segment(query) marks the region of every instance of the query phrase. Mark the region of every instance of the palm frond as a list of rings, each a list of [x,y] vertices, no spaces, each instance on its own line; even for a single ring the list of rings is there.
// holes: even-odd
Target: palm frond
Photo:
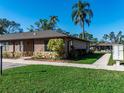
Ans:
[[[90,5],[88,2],[83,2],[82,5],[83,9],[84,8],[88,7],[89,9]]]
[[[79,22],[80,24],[80,20],[78,19],[74,21],[74,22],[76,26]]]
[[[82,11],[85,13],[83,14],[87,14],[86,15],[89,19],[93,18],[93,13],[91,9],[86,9]]]
[[[91,20],[90,19],[86,19],[85,21],[88,25],[89,26],[90,26]]]
[[[77,13],[76,9],[75,11],[74,9],[72,12],[72,20],[74,20],[77,15],[78,17]]]
[[[116,42],[119,43],[122,36],[122,32],[120,30],[119,32],[116,36]]]
[[[73,5],[72,8],[73,9],[77,8],[78,7],[78,3],[77,3]]]

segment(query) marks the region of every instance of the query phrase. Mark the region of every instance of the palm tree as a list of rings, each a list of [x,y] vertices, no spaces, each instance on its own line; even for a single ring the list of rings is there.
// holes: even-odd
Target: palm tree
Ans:
[[[109,37],[107,34],[104,34],[103,38],[105,42],[106,41],[107,41]]]
[[[123,31],[118,31],[120,32],[116,35],[116,39],[115,42],[120,43],[121,43],[122,37],[123,37],[122,32]]]
[[[35,30],[38,31],[43,31],[50,30],[51,29],[49,24],[49,20],[45,19],[40,19],[39,21],[35,22],[36,27]]]
[[[73,8],[72,13],[72,19],[76,25],[79,24],[80,24],[80,25],[83,29],[83,35],[82,33],[84,40],[85,38],[85,31],[84,26],[86,22],[88,25],[89,26],[91,22],[91,18],[93,17],[93,13],[91,9],[90,8],[90,4],[87,2],[83,1],[83,2],[79,0],[76,4],[73,5],[72,10]]]
[[[35,25],[34,23],[35,26],[31,25],[28,29],[30,32],[37,31],[44,31],[57,29],[55,28],[57,23],[59,20],[58,21],[58,16],[51,16],[50,19],[40,19],[39,21],[35,22]]]
[[[49,25],[49,20],[45,19],[40,19],[41,27],[41,29],[45,31],[46,30],[51,30],[50,26]]]
[[[34,26],[32,25],[31,24],[29,28],[27,28],[29,32],[34,32],[35,30]]]
[[[106,40],[108,40],[112,43],[117,43],[117,44],[121,43],[121,42],[123,38],[122,31],[119,31],[117,34],[117,35],[113,32],[108,33],[110,34],[106,34],[102,37]]]
[[[58,16],[50,16],[50,20],[49,24],[52,30],[54,30],[57,23],[59,21]]]
[[[120,39],[120,43],[123,44],[124,44],[124,35],[122,35]]]

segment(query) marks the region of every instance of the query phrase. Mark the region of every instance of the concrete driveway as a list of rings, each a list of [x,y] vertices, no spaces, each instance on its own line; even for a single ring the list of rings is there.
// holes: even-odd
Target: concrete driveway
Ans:
[[[3,69],[14,68],[15,67],[26,66],[26,64],[16,63],[7,62],[3,62]]]

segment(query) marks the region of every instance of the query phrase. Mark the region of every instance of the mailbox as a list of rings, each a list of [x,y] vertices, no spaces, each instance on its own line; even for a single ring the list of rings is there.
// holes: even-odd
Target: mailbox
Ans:
[[[113,60],[118,61],[124,60],[124,48],[122,44],[116,44],[114,45],[113,46]]]

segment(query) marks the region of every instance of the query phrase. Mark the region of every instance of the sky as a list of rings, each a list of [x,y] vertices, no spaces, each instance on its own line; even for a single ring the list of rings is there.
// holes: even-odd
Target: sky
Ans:
[[[27,28],[31,25],[32,25],[41,18],[50,18],[48,17],[54,15],[58,16],[59,20],[60,20],[58,24],[57,25],[58,27],[63,29],[74,34],[75,33],[77,34],[83,31],[79,25],[74,25],[74,24],[71,17],[72,9],[72,5],[79,0],[0,0],[0,18],[7,18],[7,19],[16,21],[16,22],[21,24],[21,27],[25,30],[23,31],[27,31]],[[92,11],[93,11],[94,15],[92,22],[89,27],[86,24],[85,26],[85,30],[94,35],[94,37],[100,38],[101,40],[103,35],[111,32],[112,31],[116,32],[116,33],[120,31],[124,32],[124,0],[84,0],[90,3]]]

